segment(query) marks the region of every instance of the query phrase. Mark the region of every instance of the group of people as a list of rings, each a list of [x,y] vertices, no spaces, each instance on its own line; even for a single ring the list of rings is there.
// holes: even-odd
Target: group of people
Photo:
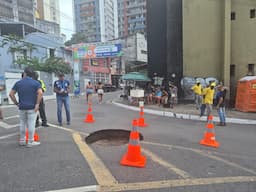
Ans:
[[[48,127],[46,115],[45,110],[45,106],[43,98],[43,94],[46,90],[46,86],[42,80],[38,80],[38,73],[27,67],[22,74],[21,80],[17,81],[12,88],[9,95],[14,104],[18,106],[19,110],[20,126],[20,134],[19,145],[24,146],[30,147],[40,145],[40,142],[34,140],[35,127],[39,126],[39,119],[38,110],[42,121],[42,126]],[[57,107],[57,113],[59,125],[62,125],[62,105],[64,104],[65,109],[66,113],[67,124],[70,125],[70,114],[69,99],[70,85],[69,81],[64,79],[64,74],[59,74],[59,79],[54,82],[54,92],[56,93]],[[27,129],[28,131],[28,140],[26,143],[26,138],[25,134]],[[15,94],[18,94],[19,99],[18,101]]]
[[[225,99],[227,91],[227,88],[220,84],[217,87],[215,82],[210,82],[206,87],[202,87],[202,86],[199,80],[197,80],[195,85],[194,85],[190,88],[192,89],[195,95],[195,100],[196,108],[201,110],[200,111],[200,117],[204,115],[206,109],[208,118],[211,114],[212,115],[213,106],[214,102],[216,104],[216,108],[219,116],[220,121],[218,125],[221,126],[226,126],[226,122],[225,105]],[[216,94],[214,93],[217,92]]]
[[[104,92],[103,85],[101,82],[97,82],[99,83],[94,87],[90,81],[89,81],[85,88],[86,92],[86,97],[87,103],[91,103],[92,95],[95,91],[98,94],[99,104],[101,104],[103,100],[103,96]]]
[[[173,84],[171,83],[167,85],[169,86],[159,86],[157,85],[155,86],[150,83],[147,83],[145,89],[144,88],[145,93],[146,103],[149,104],[153,104],[155,103],[160,106],[169,107],[173,108],[174,104],[178,103],[177,102],[178,95],[178,91],[177,87]]]

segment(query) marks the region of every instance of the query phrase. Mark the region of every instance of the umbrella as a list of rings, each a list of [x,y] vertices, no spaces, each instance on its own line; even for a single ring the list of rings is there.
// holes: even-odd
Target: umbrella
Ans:
[[[128,73],[122,76],[122,80],[128,80],[139,81],[143,81],[147,82],[151,81],[147,76],[141,73],[137,72],[130,72],[132,73]]]

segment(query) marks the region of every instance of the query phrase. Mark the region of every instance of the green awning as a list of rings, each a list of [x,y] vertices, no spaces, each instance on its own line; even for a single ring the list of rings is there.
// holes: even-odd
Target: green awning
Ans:
[[[122,80],[128,80],[139,81],[143,81],[147,82],[151,81],[147,76],[141,73],[137,72],[130,72],[132,73],[128,73],[122,76]]]

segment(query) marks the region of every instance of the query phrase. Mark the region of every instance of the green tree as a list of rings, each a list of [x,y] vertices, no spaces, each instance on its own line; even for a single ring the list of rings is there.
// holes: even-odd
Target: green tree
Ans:
[[[70,40],[66,41],[65,44],[67,46],[69,46],[73,44],[83,43],[87,42],[87,38],[85,34],[86,33],[79,32],[74,34],[73,34]]]
[[[16,62],[15,59],[15,53],[21,53],[24,57],[25,61],[27,58],[27,52],[29,52],[29,57],[31,58],[33,49],[34,50],[38,50],[37,49],[33,44],[23,41],[19,36],[14,35],[10,34],[12,35],[5,36],[1,42],[0,45],[2,48],[6,46],[7,45],[9,45],[8,52],[11,53],[13,58],[14,64],[18,64],[20,69],[21,67],[20,61]],[[17,60],[21,60],[23,59],[19,59]],[[27,61],[30,62],[30,60]]]
[[[30,67],[34,70],[41,71],[58,74],[59,73],[70,74],[72,70],[71,66],[67,63],[65,62],[63,58],[57,57],[51,57],[42,62],[40,62],[38,58],[21,58],[16,61],[17,64]]]

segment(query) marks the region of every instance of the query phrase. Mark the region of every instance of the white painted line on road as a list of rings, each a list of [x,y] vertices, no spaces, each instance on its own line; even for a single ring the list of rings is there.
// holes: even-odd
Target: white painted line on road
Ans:
[[[6,139],[13,136],[19,135],[19,133],[12,133],[14,134],[10,134],[3,136],[0,137],[0,140]]]
[[[77,132],[71,129],[60,126],[54,124],[48,123],[48,125],[50,125],[52,127],[64,130],[72,133]]]
[[[18,116],[20,115],[16,115],[14,116],[4,117],[4,121],[5,120],[16,118],[20,117]]]
[[[0,127],[2,127],[6,129],[9,129],[14,128],[19,126],[19,124],[10,125],[4,122],[0,121]]]
[[[70,188],[57,190],[45,191],[46,192],[97,192],[99,189],[100,188],[96,185],[93,185],[89,186],[80,187]]]

